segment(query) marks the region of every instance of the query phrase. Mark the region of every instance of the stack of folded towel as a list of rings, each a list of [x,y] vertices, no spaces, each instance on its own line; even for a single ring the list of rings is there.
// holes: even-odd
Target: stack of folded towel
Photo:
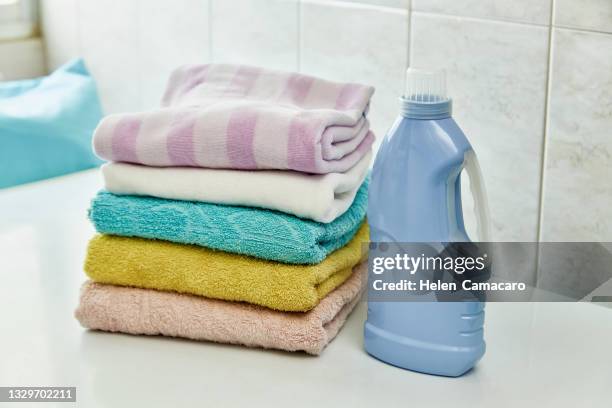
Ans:
[[[251,67],[215,64],[182,67],[172,73],[160,108],[150,112],[112,115],[102,120],[93,136],[96,155],[112,162],[103,166],[105,188],[93,199],[89,216],[99,234],[91,240],[84,269],[91,280],[84,284],[75,317],[87,328],[126,333],[173,336],[319,354],[336,334],[359,299],[365,285],[363,243],[368,241],[366,217],[368,174],[373,140],[366,115],[373,88],[364,85],[336,83],[300,74],[272,71]]]

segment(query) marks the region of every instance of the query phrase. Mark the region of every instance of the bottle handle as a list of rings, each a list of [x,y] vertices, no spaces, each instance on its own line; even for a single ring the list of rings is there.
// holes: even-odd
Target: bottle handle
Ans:
[[[489,211],[486,191],[483,177],[477,157],[473,150],[468,150],[464,156],[464,168],[468,175],[470,182],[470,187],[474,203],[474,206],[477,218],[477,225],[480,243],[489,241],[490,235],[490,224]]]

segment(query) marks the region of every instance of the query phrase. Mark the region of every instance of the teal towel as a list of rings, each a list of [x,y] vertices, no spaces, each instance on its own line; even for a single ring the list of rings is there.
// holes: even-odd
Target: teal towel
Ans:
[[[89,215],[95,227],[100,233],[165,240],[180,243],[197,245],[219,250],[247,255],[265,259],[297,264],[314,264],[322,261],[329,253],[349,243],[366,216],[368,179],[360,187],[351,207],[342,215],[330,223],[325,224],[275,211],[249,207],[231,206],[199,202],[170,200],[150,197],[116,195],[102,190],[93,200]]]

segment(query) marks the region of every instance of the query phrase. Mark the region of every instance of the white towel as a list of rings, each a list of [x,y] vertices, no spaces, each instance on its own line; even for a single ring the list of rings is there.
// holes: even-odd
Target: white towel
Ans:
[[[102,166],[105,188],[112,193],[122,195],[145,195],[170,199],[208,202],[221,204],[250,206],[276,210],[328,224],[346,211],[353,202],[356,192],[368,173],[372,153],[368,152],[355,166],[344,173],[332,173],[316,175],[290,171],[263,170],[257,171],[231,170],[184,167],[159,168],[123,163],[109,163]]]

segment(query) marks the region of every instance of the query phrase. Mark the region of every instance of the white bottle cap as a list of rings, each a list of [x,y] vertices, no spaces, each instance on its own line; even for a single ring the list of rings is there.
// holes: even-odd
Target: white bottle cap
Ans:
[[[445,71],[441,69],[437,70],[428,70],[409,67],[406,73],[406,85],[404,99],[412,102],[423,103],[433,103],[444,102],[449,100],[446,93],[446,76]]]

